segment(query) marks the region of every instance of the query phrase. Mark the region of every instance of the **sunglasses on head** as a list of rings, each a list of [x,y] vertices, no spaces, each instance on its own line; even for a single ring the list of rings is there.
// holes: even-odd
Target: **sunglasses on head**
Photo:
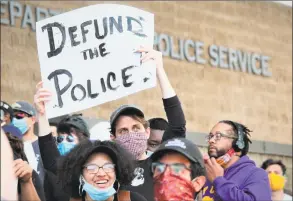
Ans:
[[[58,142],[56,143],[61,143],[65,138],[67,142],[74,142],[74,137],[70,135],[69,135],[65,137],[63,136],[58,136],[56,140]]]
[[[16,112],[18,113],[14,113],[15,118],[18,119],[23,119],[25,117],[32,117],[32,116],[22,112]]]

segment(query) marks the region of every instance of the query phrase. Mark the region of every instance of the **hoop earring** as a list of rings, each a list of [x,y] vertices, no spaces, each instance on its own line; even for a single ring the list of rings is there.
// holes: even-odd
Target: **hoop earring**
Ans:
[[[84,180],[82,174],[81,176],[80,174],[79,181],[79,195],[83,196],[82,195],[84,182]]]

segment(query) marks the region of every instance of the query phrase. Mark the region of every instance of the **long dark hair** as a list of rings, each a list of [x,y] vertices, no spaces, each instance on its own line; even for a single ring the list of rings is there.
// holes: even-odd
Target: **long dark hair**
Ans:
[[[22,140],[14,136],[11,133],[7,132],[6,131],[6,135],[9,141],[11,147],[13,151],[14,159],[14,160],[19,158],[25,161],[28,161],[24,151],[24,146]]]
[[[116,180],[118,181],[120,185],[129,185],[134,177],[134,171],[135,167],[134,160],[129,152],[116,143],[111,141],[91,141],[86,139],[81,141],[77,146],[64,156],[62,156],[58,162],[58,166],[57,173],[59,182],[61,182],[63,190],[73,197],[76,198],[80,198],[81,196],[79,193],[79,178],[82,173],[83,166],[91,155],[95,153],[104,153],[110,156],[113,161],[115,165]],[[111,149],[114,153],[116,155],[111,157],[108,152],[101,149],[95,150],[101,146]]]

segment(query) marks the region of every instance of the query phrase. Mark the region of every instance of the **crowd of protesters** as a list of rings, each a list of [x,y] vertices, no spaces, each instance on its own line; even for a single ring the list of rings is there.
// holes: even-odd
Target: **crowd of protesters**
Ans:
[[[137,105],[122,105],[109,115],[109,140],[92,139],[91,135],[99,136],[99,132],[92,134],[82,114],[68,114],[58,122],[52,122],[46,117],[45,104],[51,100],[52,92],[43,87],[42,82],[38,83],[33,104],[23,101],[10,104],[1,100],[1,200],[81,201],[85,200],[112,201],[143,201],[190,200],[255,201],[269,201],[292,200],[292,197],[284,193],[286,166],[280,161],[266,160],[260,168],[248,157],[251,131],[246,126],[231,120],[223,120],[216,123],[207,134],[208,153],[201,153],[195,142],[186,139],[186,122],[181,103],[170,83],[164,69],[162,56],[161,52],[141,47],[137,51],[142,53],[141,62],[155,60],[158,83],[161,90],[162,106],[165,111],[167,119],[157,117],[147,120],[143,111]],[[34,125],[38,121],[38,134],[34,130]]]

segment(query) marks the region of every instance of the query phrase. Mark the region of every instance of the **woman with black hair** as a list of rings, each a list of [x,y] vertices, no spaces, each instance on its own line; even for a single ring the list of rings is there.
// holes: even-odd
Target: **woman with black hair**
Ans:
[[[129,185],[134,177],[133,173],[134,171],[134,162],[130,154],[116,143],[109,141],[97,141],[83,140],[67,154],[61,157],[58,163],[57,175],[65,192],[69,194],[72,200],[79,200],[86,201],[84,200],[115,201],[142,201],[146,200],[144,197],[137,193],[119,190],[120,185]]]

